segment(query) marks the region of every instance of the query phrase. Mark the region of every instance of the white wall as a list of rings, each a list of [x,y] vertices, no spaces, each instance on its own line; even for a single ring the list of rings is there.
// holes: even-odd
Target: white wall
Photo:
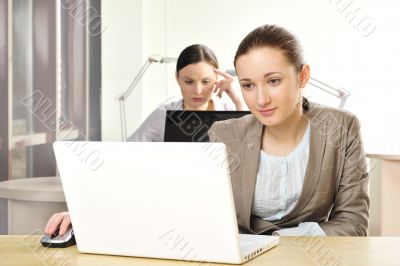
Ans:
[[[137,60],[142,62],[149,54],[160,53],[167,56],[177,56],[182,49],[193,43],[202,43],[211,47],[217,55],[223,69],[232,68],[233,56],[240,41],[249,31],[262,24],[279,24],[294,32],[300,39],[305,49],[306,59],[311,66],[312,76],[331,85],[347,89],[351,94],[345,108],[355,113],[360,119],[367,152],[400,153],[400,123],[396,122],[400,113],[398,102],[400,91],[398,87],[400,77],[397,73],[400,56],[398,49],[400,42],[396,27],[400,21],[396,13],[398,9],[394,0],[374,1],[370,0],[360,1],[345,0],[329,1],[312,0],[296,1],[284,0],[280,1],[266,0],[200,0],[136,0],[137,5],[142,5],[142,13],[132,9],[132,1],[109,2],[109,4],[141,16],[141,28],[131,20],[131,25],[117,30],[116,38],[126,34],[126,28],[142,30],[141,47],[130,48],[131,58],[114,58],[109,68],[121,65],[128,65],[125,60],[136,61],[128,64],[132,67],[139,68]],[[154,65],[145,76],[143,83],[143,104],[141,108],[142,113],[138,112],[131,116],[134,121],[143,120],[152,109],[161,101],[173,95],[180,95],[174,76],[174,65]],[[103,119],[103,136],[118,136],[116,132],[119,128],[115,122],[113,127],[108,126]],[[323,94],[313,93],[312,99],[337,105],[339,101]],[[107,9],[107,1],[103,2],[103,15],[109,13]],[[117,47],[128,47],[128,42],[118,43]],[[107,62],[103,60],[103,76]],[[131,123],[132,132],[138,123]],[[133,70],[123,77],[133,76]],[[348,9],[341,11],[346,4]],[[107,48],[103,41],[103,50]]]
[[[166,50],[167,46],[166,39],[166,0],[143,0],[143,53],[144,57],[151,55],[158,54],[162,56],[167,56]],[[141,118],[143,119],[161,103],[167,98],[167,76],[166,69],[175,67],[175,63],[165,64],[153,63],[146,73],[143,77],[143,102],[146,103],[143,107],[143,112],[145,115]]]
[[[147,59],[149,55],[159,54],[166,55],[165,26],[165,19],[166,15],[165,0],[120,0],[116,1],[106,0],[102,2],[102,22],[106,29],[102,34],[102,79],[103,85],[102,92],[102,139],[109,141],[121,140],[121,129],[119,105],[116,97],[127,90],[136,75]],[[128,138],[153,109],[167,97],[166,67],[174,67],[153,63],[145,73],[141,81],[133,91],[126,102],[127,125]]]
[[[102,20],[105,30],[102,35],[102,140],[120,140],[121,136],[119,112],[119,106],[116,97],[128,88],[136,72],[141,66],[144,60],[142,40],[143,30],[143,13],[141,0],[121,0],[115,1],[107,0],[102,2]],[[134,127],[140,124],[141,120],[142,109],[145,104],[142,100],[141,82],[138,87],[133,91],[127,103],[127,116],[129,120],[129,130],[132,131]]]

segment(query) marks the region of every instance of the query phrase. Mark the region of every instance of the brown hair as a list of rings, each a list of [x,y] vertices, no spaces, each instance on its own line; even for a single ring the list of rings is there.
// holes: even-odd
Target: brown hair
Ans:
[[[206,62],[214,67],[218,69],[219,68],[218,61],[213,51],[208,47],[204,45],[199,44],[195,44],[187,47],[181,52],[178,58],[176,68],[176,72],[178,76],[179,69],[180,70],[189,64],[193,64],[205,61]]]
[[[303,50],[300,43],[296,37],[291,33],[287,30],[283,28],[276,25],[264,25],[257,28],[251,32],[243,39],[238,48],[234,60],[234,64],[236,68],[236,62],[240,56],[247,54],[251,51],[257,48],[268,47],[279,49],[283,52],[287,59],[289,63],[293,64],[298,72],[300,71],[304,63],[303,54]]]

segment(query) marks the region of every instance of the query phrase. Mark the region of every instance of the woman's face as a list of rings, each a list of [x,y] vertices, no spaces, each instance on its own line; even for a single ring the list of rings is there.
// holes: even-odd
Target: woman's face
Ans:
[[[309,76],[309,67],[305,64],[300,73],[297,72],[294,65],[290,64],[284,54],[281,50],[267,47],[261,47],[250,51],[250,52],[239,57],[236,62],[236,68],[244,99],[250,110],[257,118],[261,123],[267,126],[276,126],[283,123],[301,107],[301,90],[307,83]]]
[[[213,66],[206,62],[203,61],[198,63],[190,64],[181,69],[176,75],[177,81],[181,89],[182,96],[184,101],[185,109],[190,110],[206,110],[207,108],[213,92],[214,85],[217,79],[217,75],[215,71]]]

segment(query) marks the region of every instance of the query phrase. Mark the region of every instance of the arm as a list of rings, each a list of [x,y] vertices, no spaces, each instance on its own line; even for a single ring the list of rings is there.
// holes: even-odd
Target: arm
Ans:
[[[247,110],[247,106],[241,94],[240,89],[233,87],[234,77],[225,72],[215,69],[215,72],[219,75],[223,77],[224,79],[217,81],[215,85],[214,92],[218,94],[216,95],[221,98],[223,92],[225,91],[226,93],[230,98],[234,104],[236,108],[237,111],[242,111]]]
[[[342,174],[341,174],[337,191],[334,201],[334,205],[329,218],[327,222],[320,223],[321,227],[327,235],[358,236],[366,236],[368,227],[369,209],[368,183],[369,179],[366,164],[366,160],[362,145],[359,122],[354,116],[347,131],[347,139],[345,147],[341,148],[341,156],[344,156],[344,165]]]
[[[319,224],[315,222],[302,222],[296,227],[286,228],[278,230],[273,232],[272,235],[287,236],[326,236],[326,234],[321,228]]]
[[[165,116],[166,112],[163,107],[159,107],[153,111],[139,127],[126,141],[139,142],[160,142],[164,141],[165,123]]]

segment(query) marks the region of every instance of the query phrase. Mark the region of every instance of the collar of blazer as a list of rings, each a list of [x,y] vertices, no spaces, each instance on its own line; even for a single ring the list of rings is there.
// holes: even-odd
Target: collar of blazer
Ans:
[[[303,108],[305,116],[309,119],[310,125],[310,145],[309,156],[301,194],[299,199],[292,211],[273,224],[259,218],[251,216],[251,208],[253,200],[261,146],[260,148],[263,125],[252,115],[248,115],[236,125],[239,132],[239,137],[242,141],[246,156],[258,163],[255,169],[255,174],[246,175],[243,186],[252,193],[244,193],[242,199],[244,206],[241,208],[244,213],[240,214],[239,219],[244,219],[252,217],[252,221],[243,221],[242,225],[251,223],[251,228],[254,233],[258,233],[259,229],[273,228],[277,226],[283,226],[298,215],[311,199],[314,193],[320,177],[321,167],[326,145],[326,120],[323,113],[321,114],[322,109],[320,105],[310,102],[305,98],[303,98]],[[242,157],[243,167],[247,167],[248,160]]]

